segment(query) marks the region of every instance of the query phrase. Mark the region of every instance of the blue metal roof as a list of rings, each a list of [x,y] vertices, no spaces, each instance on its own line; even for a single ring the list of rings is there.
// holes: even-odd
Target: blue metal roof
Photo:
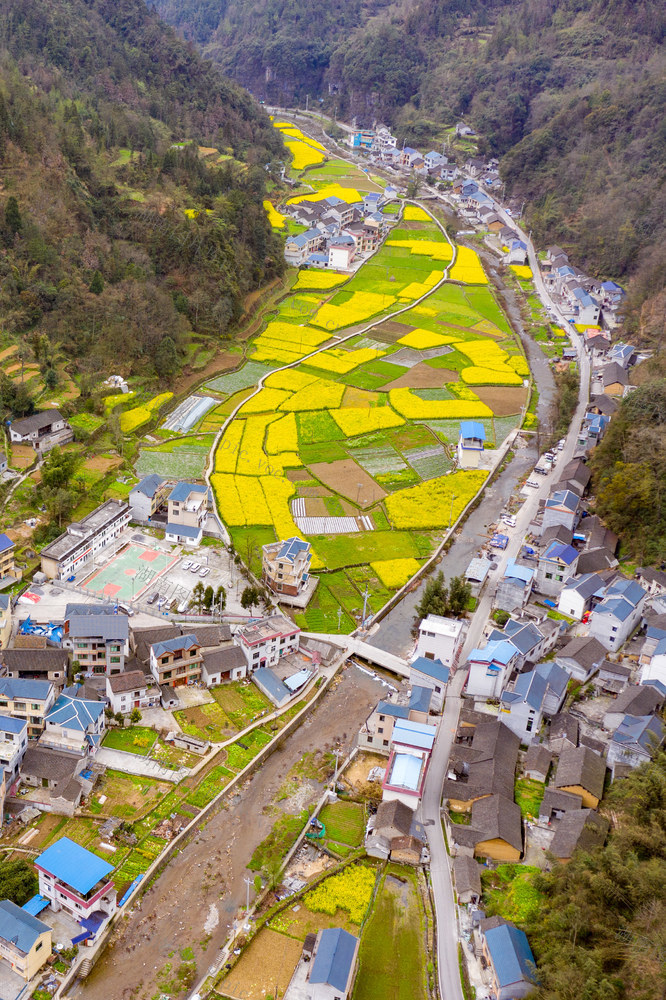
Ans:
[[[0,552],[6,551],[8,549],[14,546],[14,542],[4,533],[0,533]]]
[[[429,712],[432,695],[432,689],[416,685],[412,689],[409,704],[409,709],[414,711]]]
[[[392,739],[394,743],[400,743],[426,750],[431,750],[436,736],[436,727],[408,720],[399,719],[394,726]]]
[[[0,731],[20,735],[27,726],[27,721],[20,719],[4,715],[0,715]]]
[[[145,477],[137,484],[132,488],[131,493],[139,492],[148,498],[152,499],[159,488],[165,482],[164,478],[156,474],[150,474]]]
[[[447,684],[449,680],[450,672],[448,668],[438,659],[432,660],[425,657],[418,657],[411,665],[412,669],[434,679],[439,681],[443,684]]]
[[[179,482],[173,489],[169,495],[169,500],[181,502],[187,500],[191,492],[200,493],[206,493],[208,487],[201,485],[199,485],[188,482]]]
[[[25,911],[25,912],[35,917],[47,907],[50,905],[50,901],[37,893],[20,908]]]
[[[625,715],[612,737],[612,742],[623,744],[637,744],[648,752],[651,748],[654,739],[659,746],[664,737],[664,724],[654,716],[649,715],[640,717]]]
[[[300,552],[305,551],[309,549],[309,543],[297,537],[291,537],[283,542],[277,556],[278,559],[285,560],[293,562]]]
[[[198,644],[198,642],[195,634],[188,634],[154,643],[151,648],[156,658],[166,652],[173,652],[179,650],[187,650]]]
[[[292,696],[289,690],[270,668],[261,667],[253,672],[252,678],[259,687],[278,705],[289,699]]]
[[[535,672],[541,675],[545,680],[549,688],[561,696],[565,693],[569,679],[569,675],[566,670],[553,661],[548,662],[540,662],[535,668]]]
[[[552,541],[543,554],[543,559],[558,559],[565,563],[567,566],[572,564],[578,556],[578,552],[570,545],[555,541]]]
[[[531,671],[528,673],[520,674],[516,680],[514,687],[514,693],[523,701],[536,711],[541,709],[546,694],[547,686],[545,679],[535,671]]]
[[[608,589],[607,596],[621,596],[635,606],[639,604],[641,599],[646,596],[646,592],[636,581],[626,578],[616,580]]]
[[[197,538],[201,533],[201,529],[194,526],[171,522],[167,522],[165,529],[166,534],[171,534],[189,538]]]
[[[479,439],[485,442],[486,438],[485,428],[482,423],[475,421],[462,421],[460,425],[460,434],[463,439]]]
[[[46,700],[53,686],[51,682],[39,680],[7,678],[0,678],[0,696],[5,697],[12,700],[17,698],[32,699],[36,701],[41,701]]]
[[[504,578],[509,579],[518,579],[524,583],[528,583],[534,578],[534,570],[533,568],[516,563],[515,559],[509,559],[504,574]]]
[[[422,758],[412,754],[400,753],[396,753],[393,760],[390,774],[386,780],[386,784],[403,788],[413,791],[418,791],[422,765]]]
[[[504,665],[508,663],[516,653],[516,648],[508,640],[497,640],[488,643],[483,649],[477,647],[471,652],[469,657],[470,661],[477,661],[485,663],[495,661]]]
[[[535,969],[535,961],[526,936],[523,931],[510,924],[505,924],[485,931],[485,938],[490,956],[500,987],[505,988],[522,981],[533,982]]]
[[[320,938],[310,972],[309,981],[314,984],[327,984],[341,992],[345,992],[354,960],[358,939],[341,928],[331,928],[320,931]]]
[[[110,864],[66,837],[62,837],[42,853],[36,860],[36,865],[71,887],[81,895],[85,895],[101,880],[114,870]]]
[[[6,898],[0,902],[0,939],[9,942],[25,954],[29,953],[31,949],[41,934],[50,931],[49,927],[30,913]]]
[[[62,693],[45,717],[46,722],[58,725],[68,729],[78,730],[85,733],[89,726],[97,722],[104,710],[104,703],[69,697]]]
[[[607,597],[594,608],[592,614],[605,615],[611,616],[620,621],[625,621],[632,613],[635,609],[633,605],[623,598],[609,598]]]
[[[399,719],[408,719],[409,715],[409,711],[407,707],[398,705],[394,703],[381,700],[378,703],[375,711],[380,714],[387,715]]]

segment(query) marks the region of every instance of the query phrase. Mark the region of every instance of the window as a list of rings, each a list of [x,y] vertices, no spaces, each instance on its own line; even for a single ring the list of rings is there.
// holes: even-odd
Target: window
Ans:
[[[529,718],[526,725],[526,730],[527,732],[531,732],[533,728],[534,718]]]
[[[372,743],[373,738],[371,735],[367,737],[367,741],[368,743]]]
[[[120,657],[118,656],[115,657],[113,656],[110,657],[110,662],[113,663],[120,663]]]
[[[385,715],[380,715],[379,717],[379,721],[382,722],[386,721],[385,720]]]
[[[381,742],[383,742],[383,746],[388,746],[389,744],[389,740],[387,739],[385,739]]]
[[[378,733],[383,734],[384,730],[384,728],[380,726],[379,728],[378,726]]]
[[[35,711],[39,711],[40,707],[41,706],[37,703],[32,703],[31,706],[31,710]]]
[[[43,941],[39,941],[35,948],[35,951],[39,951],[42,947],[43,945]]]
[[[169,660],[169,656],[167,655],[166,655],[161,658],[161,663],[164,664],[168,664]]]
[[[435,655],[431,652],[427,652],[426,654],[425,652],[425,658],[430,660],[434,660],[435,659]]]
[[[551,579],[553,578],[553,574],[548,572],[545,573],[545,578],[547,579]]]

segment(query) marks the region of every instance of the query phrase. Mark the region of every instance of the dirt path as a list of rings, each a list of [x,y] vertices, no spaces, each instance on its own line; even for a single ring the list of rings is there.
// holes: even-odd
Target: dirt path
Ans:
[[[127,921],[120,921],[114,938],[89,977],[71,990],[69,995],[88,1000],[147,1000],[160,992],[157,979],[167,963],[173,964],[172,978],[180,963],[180,950],[191,947],[197,963],[198,980],[215,961],[240,906],[244,906],[246,866],[256,846],[267,836],[277,816],[277,809],[271,807],[289,769],[307,752],[341,745],[347,750],[353,746],[358,730],[385,688],[372,678],[350,666],[314,713],[244,786],[239,795],[229,800],[227,808],[220,809],[171,863],[153,887],[148,891]]]

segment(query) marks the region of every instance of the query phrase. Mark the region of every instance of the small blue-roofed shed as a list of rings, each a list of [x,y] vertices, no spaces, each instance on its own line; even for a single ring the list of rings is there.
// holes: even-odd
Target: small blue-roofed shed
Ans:
[[[460,431],[457,451],[458,455],[458,462],[461,468],[478,468],[486,439],[485,425],[478,421],[461,421],[460,426]]]
[[[286,686],[270,668],[261,667],[252,672],[252,679],[261,692],[267,696],[275,706],[279,708],[286,704],[292,696],[290,691]]]
[[[68,886],[81,896],[86,896],[93,888],[107,879],[114,869],[110,864],[66,837],[62,837],[47,849],[36,859],[35,864],[39,871],[48,874]]]
[[[357,938],[341,928],[329,928],[319,932],[315,953],[309,972],[308,981],[312,989],[310,994],[313,1000],[333,1000],[336,996],[340,1000],[346,1000],[353,986],[359,942]]]

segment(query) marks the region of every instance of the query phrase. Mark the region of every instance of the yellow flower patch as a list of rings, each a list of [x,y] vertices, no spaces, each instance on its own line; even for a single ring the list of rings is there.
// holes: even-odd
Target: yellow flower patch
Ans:
[[[282,476],[287,468],[298,468],[302,467],[303,463],[297,452],[282,452],[276,455],[268,457],[268,466],[270,470],[270,475],[275,476]]]
[[[520,376],[527,377],[529,374],[529,368],[526,360],[523,355],[516,355],[509,358],[507,364],[517,372]]]
[[[403,425],[405,421],[388,406],[380,407],[348,407],[331,410],[331,415],[346,436],[349,437]]]
[[[253,476],[270,473],[268,459],[263,450],[264,439],[268,425],[279,418],[279,414],[273,413],[269,415],[250,416],[245,421],[245,427],[238,454],[236,469],[237,474]]]
[[[458,351],[468,357],[474,365],[489,368],[496,368],[500,370],[505,368],[509,359],[508,353],[495,342],[488,339],[481,340],[455,341]]]
[[[449,273],[449,279],[456,281],[471,284],[487,284],[488,280],[481,263],[478,254],[473,250],[464,246],[458,246],[456,259]]]
[[[332,348],[319,353],[308,361],[309,366],[339,374],[346,374],[366,362],[383,356],[386,352],[370,348],[348,351]]]
[[[491,409],[471,393],[472,399],[436,400],[424,400],[417,396],[408,388],[397,388],[389,391],[389,400],[392,407],[399,413],[408,419],[473,419],[493,416]]]
[[[402,559],[397,559],[377,561],[370,564],[372,569],[387,589],[398,589],[404,585],[419,570],[420,565],[416,559],[412,558],[404,558]]]
[[[315,139],[303,133],[297,126],[292,123],[286,122],[274,122],[274,127],[281,131],[285,135],[299,139],[319,150],[326,152],[325,147]]]
[[[316,326],[322,327],[330,331],[362,322],[393,305],[396,300],[394,296],[369,292],[353,292],[350,300],[340,305],[328,303],[321,307],[311,322]]]
[[[282,362],[288,364],[301,360],[305,356],[305,352],[293,351],[271,346],[277,342],[273,341],[266,341],[261,345],[257,345],[252,355],[252,360],[269,362],[274,361]]]
[[[421,208],[417,206],[406,205],[403,214],[403,219],[407,221],[419,221],[432,222],[431,217]]]
[[[340,406],[345,389],[344,385],[324,379],[319,379],[295,393],[281,404],[280,409],[284,411],[295,412],[311,410],[334,409]]]
[[[513,264],[509,266],[513,272],[520,278],[527,279],[531,279],[533,276],[532,270],[529,266],[525,265],[517,265]]]
[[[432,318],[438,315],[438,310],[423,304],[419,304],[413,307],[413,312],[421,316]]]
[[[274,412],[285,399],[290,395],[288,391],[272,388],[264,388],[244,403],[239,412],[243,416],[250,414]]]
[[[375,872],[371,869],[362,865],[352,865],[339,874],[327,878],[314,889],[305,895],[304,902],[311,912],[322,912],[334,917],[338,909],[344,909],[349,915],[350,921],[358,925],[362,923],[371,899],[376,879]]]
[[[471,366],[461,370],[461,378],[465,383],[473,385],[497,385],[518,386],[522,385],[522,378],[514,371],[507,366],[501,370],[497,368],[488,368],[475,366]]]
[[[125,411],[120,416],[120,428],[123,433],[131,433],[150,421],[164,404],[173,397],[173,392],[166,392],[156,396],[151,400],[146,403]]]
[[[215,496],[218,511],[225,524],[229,526],[242,526],[246,524],[246,519],[244,507],[235,484],[235,476],[231,474],[224,474],[214,473],[211,477],[211,482]]]
[[[389,518],[394,527],[402,529],[418,529],[441,528],[448,526],[450,517],[453,523],[482,486],[488,474],[485,470],[470,470],[450,474],[395,493],[386,497],[385,504]]]
[[[269,425],[266,436],[266,450],[269,455],[277,455],[283,452],[297,452],[298,448],[298,439],[295,414],[289,413]]]
[[[267,376],[264,383],[266,387],[285,389],[292,391],[296,391],[304,388],[317,380],[317,376],[304,373],[295,369],[291,369],[273,373]]]
[[[433,287],[441,281],[444,277],[444,271],[440,270],[433,270],[427,277],[423,279],[423,284],[427,285],[429,288]]]
[[[446,262],[451,261],[453,254],[453,250],[448,242],[441,242],[425,240],[410,240],[395,239],[391,240],[387,240],[387,245],[409,249],[411,254],[422,256],[429,256],[434,260]]]
[[[311,270],[300,270],[297,281],[293,287],[295,290],[306,289],[320,289],[325,290],[336,287],[349,280],[349,275],[336,273],[331,271]]]
[[[263,206],[267,213],[270,225],[275,228],[284,228],[285,222],[285,218],[273,205],[269,200],[263,200]]]
[[[361,201],[363,200],[361,195],[356,189],[343,187],[337,183],[332,183],[321,188],[313,194],[296,196],[289,199],[287,204],[294,204],[306,201],[319,201],[333,196],[339,198],[349,204]]]
[[[244,421],[238,420],[234,420],[227,428],[215,452],[215,472],[220,473],[234,473],[236,470],[237,459],[245,426]]]
[[[418,328],[411,331],[398,340],[398,343],[419,350],[424,350],[429,348],[451,344],[457,339],[448,335],[437,334],[422,328]]]
[[[286,139],[285,144],[292,156],[292,165],[295,171],[300,171],[306,168],[323,162],[325,158],[322,152],[313,148],[312,146],[298,139]]]
[[[407,301],[423,297],[425,295],[430,291],[430,287],[424,283],[413,282],[398,292],[398,298],[402,301]]]

